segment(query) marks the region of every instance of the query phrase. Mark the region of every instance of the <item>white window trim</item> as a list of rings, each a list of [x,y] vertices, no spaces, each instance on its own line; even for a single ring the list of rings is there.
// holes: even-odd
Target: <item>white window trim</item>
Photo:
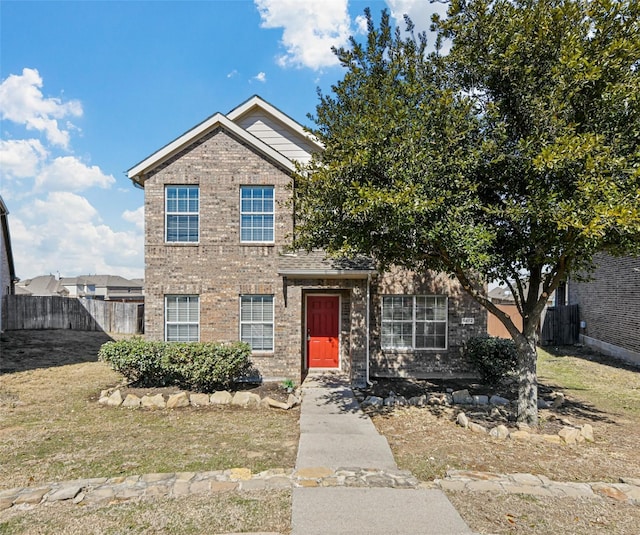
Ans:
[[[200,296],[196,294],[166,294],[164,297],[164,341],[168,341],[167,338],[167,325],[197,325],[198,329],[198,341],[200,341],[200,335],[201,331],[200,322],[200,308],[201,304],[200,300]],[[198,299],[198,306],[197,321],[181,322],[169,322],[167,319],[167,303],[169,298],[173,298],[176,297],[189,297]]]
[[[239,238],[241,244],[274,244],[275,242],[275,185],[258,185],[242,184],[239,189]],[[243,215],[266,215],[271,214],[273,218],[273,240],[267,240],[257,241],[249,240],[242,240],[242,219]],[[243,188],[267,188],[272,189],[274,193],[273,200],[273,212],[243,212],[242,207],[242,192]]]
[[[200,187],[196,184],[165,184],[164,189],[164,210],[165,214],[164,221],[164,240],[166,244],[180,244],[199,245],[201,230],[200,205]],[[173,216],[197,216],[198,220],[198,239],[195,241],[168,241],[168,219],[170,215]],[[167,192],[169,188],[181,188],[179,187],[192,188],[197,188],[198,192],[198,212],[182,212],[178,211],[174,212],[169,212],[168,207],[168,197]]]
[[[381,296],[380,337],[381,348],[385,350],[406,351],[442,351],[448,349],[448,296],[440,294],[387,294]],[[400,347],[392,346],[383,345],[382,326],[383,323],[393,323],[395,322],[383,320],[384,310],[384,297],[410,297],[412,300],[412,343],[411,347],[404,346]],[[445,323],[445,342],[444,347],[416,347],[416,322],[427,323]],[[445,320],[416,320],[416,297],[429,297],[444,298],[445,310]]]
[[[267,354],[272,355],[275,351],[275,295],[271,294],[241,294],[238,302],[239,310],[238,314],[239,324],[238,339],[242,341],[242,326],[247,325],[258,324],[262,325],[267,322],[260,321],[262,322],[242,321],[242,299],[246,297],[271,297],[272,301],[271,303],[272,309],[272,322],[271,320],[272,330],[271,342],[272,350],[266,350],[263,349],[257,350],[252,349],[252,354]]]

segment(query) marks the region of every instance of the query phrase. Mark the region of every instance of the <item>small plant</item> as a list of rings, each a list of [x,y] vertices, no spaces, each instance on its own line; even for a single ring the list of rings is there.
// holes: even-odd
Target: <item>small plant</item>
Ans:
[[[468,340],[465,349],[465,354],[480,376],[483,382],[488,385],[497,385],[507,377],[515,372],[517,368],[517,354],[515,344],[512,340],[485,335],[475,337]]]
[[[288,392],[293,392],[295,385],[294,381],[291,379],[285,379],[282,383],[282,388]]]

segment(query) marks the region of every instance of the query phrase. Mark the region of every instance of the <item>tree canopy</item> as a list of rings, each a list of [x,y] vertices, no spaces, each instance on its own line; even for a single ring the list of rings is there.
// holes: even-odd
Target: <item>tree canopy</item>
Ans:
[[[520,357],[519,419],[536,422],[535,335],[547,298],[566,277],[588,273],[595,253],[606,252],[615,255],[640,254],[640,5],[632,0],[452,0],[446,18],[432,20],[439,36],[435,52],[428,52],[425,34],[414,35],[412,22],[407,20],[407,34],[393,28],[385,11],[377,27],[367,9],[368,34],[362,43],[352,37],[349,46],[335,51],[346,73],[328,95],[319,94],[314,133],[326,148],[295,178],[296,247],[323,247],[330,253],[371,255],[383,267],[393,264],[419,269],[436,269],[456,277],[466,291],[501,320],[516,342]],[[524,321],[522,330],[486,298],[486,282],[502,281],[511,287]],[[440,44],[447,41],[452,45],[447,54],[441,53]]]

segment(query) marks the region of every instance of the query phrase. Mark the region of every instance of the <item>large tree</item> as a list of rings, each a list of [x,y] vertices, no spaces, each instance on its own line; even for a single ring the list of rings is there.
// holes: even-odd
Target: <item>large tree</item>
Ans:
[[[407,20],[407,34],[393,28],[385,11],[377,27],[367,9],[368,35],[360,42],[352,37],[349,46],[335,51],[346,72],[328,95],[319,94],[313,134],[326,146],[296,178],[295,201],[296,224],[295,245],[306,248],[321,247],[334,254],[373,256],[383,267],[394,264],[417,269],[444,270],[458,279],[465,290],[505,325],[515,342],[519,357],[518,420],[533,424],[537,423],[536,334],[547,298],[567,276],[588,273],[595,253],[638,254],[640,249],[640,6],[635,0],[453,0],[446,18],[433,20],[439,36],[435,52],[428,53],[425,34],[414,36],[412,22]],[[524,321],[520,331],[512,319],[487,299],[484,288],[491,279],[510,286]],[[451,46],[447,54],[440,53],[441,38]]]

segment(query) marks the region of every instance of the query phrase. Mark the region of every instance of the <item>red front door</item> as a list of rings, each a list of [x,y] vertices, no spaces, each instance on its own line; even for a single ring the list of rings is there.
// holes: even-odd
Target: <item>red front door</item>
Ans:
[[[339,296],[320,296],[308,295],[307,300],[307,356],[309,368],[339,368]]]

